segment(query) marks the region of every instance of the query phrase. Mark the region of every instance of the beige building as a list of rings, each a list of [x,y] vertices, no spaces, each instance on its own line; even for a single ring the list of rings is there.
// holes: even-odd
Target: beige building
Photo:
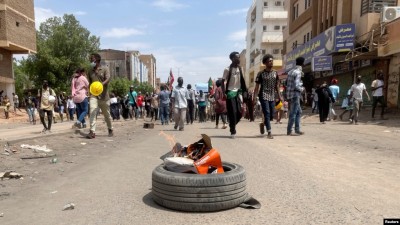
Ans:
[[[27,54],[36,53],[36,32],[35,27],[34,4],[34,0],[0,0],[0,90],[4,91],[3,96],[6,95],[11,98],[11,92],[15,92],[15,84],[13,72],[13,54]]]
[[[252,6],[249,9],[247,15],[246,55],[246,83],[251,87],[255,87],[255,80],[257,73],[266,67],[262,64],[262,57],[266,54],[271,54],[274,58],[274,69],[281,70],[282,66],[283,32],[287,25],[287,12],[284,7],[287,0],[253,0]]]
[[[156,87],[156,74],[157,70],[156,65],[156,61],[155,57],[151,54],[152,55],[140,55],[139,57],[140,59],[144,64],[148,70],[147,71],[147,77],[146,79],[149,84],[153,87]]]
[[[285,5],[288,12],[288,27],[283,32],[284,44],[284,67],[286,72],[294,67],[294,59],[299,56],[306,57],[306,64],[304,68],[305,76],[303,80],[308,91],[314,86],[325,81],[330,82],[333,78],[338,79],[341,92],[339,97],[343,97],[354,81],[355,75],[363,75],[363,81],[369,91],[372,80],[376,79],[376,70],[383,70],[386,75],[386,80],[390,80],[389,69],[393,62],[393,58],[390,54],[378,55],[378,48],[384,40],[384,36],[386,32],[384,28],[400,16],[400,9],[396,8],[400,1],[394,0],[290,0],[290,4]],[[330,58],[331,69],[321,69],[317,63],[321,57]],[[392,107],[398,105],[398,100],[390,99],[393,94],[388,94],[388,102]],[[394,15],[389,13],[389,18],[385,18],[388,9],[395,11]]]

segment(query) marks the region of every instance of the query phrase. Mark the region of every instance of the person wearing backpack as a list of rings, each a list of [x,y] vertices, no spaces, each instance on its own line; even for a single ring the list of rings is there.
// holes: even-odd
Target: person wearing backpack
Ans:
[[[57,98],[56,94],[53,89],[50,88],[47,80],[45,80],[44,79],[42,88],[38,90],[39,96],[38,95],[39,101],[39,114],[42,125],[43,124],[44,128],[41,133],[47,133],[51,132],[51,128],[53,117],[53,113],[54,107],[58,105],[57,104],[56,98]],[[45,114],[47,114],[48,122],[46,125],[45,119]]]
[[[333,103],[335,103],[335,100],[333,96],[331,91],[327,85],[327,82],[324,82],[320,87],[316,89],[316,92],[318,96],[319,120],[320,119],[321,124],[325,124],[325,121],[327,121],[329,113],[330,105],[331,101]]]
[[[229,123],[231,138],[234,139],[236,134],[236,126],[239,122],[242,117],[243,113],[242,104],[244,101],[244,99],[247,100],[247,89],[243,75],[242,69],[240,66],[240,57],[238,52],[232,52],[229,56],[230,60],[232,61],[231,65],[224,70],[222,83],[223,91],[227,96],[226,104],[227,108],[227,112]]]

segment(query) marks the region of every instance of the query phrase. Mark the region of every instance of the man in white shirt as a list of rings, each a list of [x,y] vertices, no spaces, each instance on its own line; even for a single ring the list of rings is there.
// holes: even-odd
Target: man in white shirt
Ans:
[[[384,119],[384,109],[386,106],[384,99],[384,91],[383,93],[384,87],[384,78],[383,71],[379,70],[377,75],[377,79],[372,82],[371,86],[373,99],[372,108],[372,118],[374,119],[375,114],[375,110],[378,102],[379,102],[382,108],[381,110],[381,114],[380,118],[383,119]]]
[[[174,112],[175,122],[174,129],[177,129],[179,125],[179,131],[183,131],[184,129],[184,121],[186,117],[187,104],[187,100],[189,97],[189,93],[187,89],[183,86],[183,78],[179,76],[178,80],[178,84],[174,89],[172,92],[171,98],[174,108]]]
[[[352,122],[356,125],[358,125],[358,121],[359,113],[363,103],[363,91],[367,96],[369,101],[370,101],[370,97],[367,91],[366,92],[366,88],[365,84],[361,83],[361,76],[357,76],[355,85],[354,83],[351,88],[350,99],[353,99],[354,109],[354,113],[352,117]]]

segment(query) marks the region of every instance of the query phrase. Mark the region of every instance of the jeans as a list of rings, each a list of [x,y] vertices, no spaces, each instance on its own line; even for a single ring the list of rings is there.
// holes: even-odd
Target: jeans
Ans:
[[[375,110],[377,106],[377,105],[379,102],[382,108],[381,109],[381,116],[382,118],[384,114],[384,110],[386,106],[384,99],[384,96],[373,96],[372,111],[372,118],[374,118],[375,114]]]
[[[74,120],[75,108],[68,108],[70,120],[72,120],[70,121]]]
[[[76,103],[77,114],[77,121],[83,124],[86,124],[85,118],[88,113],[88,98],[86,98],[80,103]]]
[[[48,110],[40,109],[39,111],[40,119],[43,125],[46,130],[51,130],[51,126],[53,117],[53,110]],[[44,119],[45,118],[45,114],[47,114],[48,122],[47,126],[46,123]]]
[[[168,124],[169,120],[169,106],[167,105],[163,106],[160,107],[161,123],[164,124]]]
[[[293,133],[292,132],[293,123],[295,126],[295,131],[296,133],[300,132],[300,122],[302,111],[300,105],[300,97],[298,96],[299,97],[294,97],[288,100],[289,106],[289,117],[287,129],[287,134]]]
[[[274,114],[275,103],[274,101],[262,100],[260,101],[264,117],[264,123],[267,129],[267,132],[271,132],[271,125],[270,120],[271,118]]]
[[[31,107],[29,107],[26,109],[29,117],[29,121],[31,122],[35,122],[35,108]]]

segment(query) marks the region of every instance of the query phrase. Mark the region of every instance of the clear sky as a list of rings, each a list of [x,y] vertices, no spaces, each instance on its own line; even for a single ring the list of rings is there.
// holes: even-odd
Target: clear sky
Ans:
[[[207,82],[210,77],[215,78],[222,77],[223,69],[230,64],[229,53],[233,51],[241,52],[245,47],[246,25],[246,16],[248,8],[252,5],[252,0],[35,0],[35,11],[36,27],[48,18],[55,16],[61,16],[66,13],[75,15],[82,25],[88,29],[93,35],[100,36],[101,49],[137,50],[144,54],[153,54],[157,61],[157,77],[161,77],[161,82],[166,82],[170,69],[172,69],[176,82],[178,74],[184,78],[184,84],[203,82]]]

